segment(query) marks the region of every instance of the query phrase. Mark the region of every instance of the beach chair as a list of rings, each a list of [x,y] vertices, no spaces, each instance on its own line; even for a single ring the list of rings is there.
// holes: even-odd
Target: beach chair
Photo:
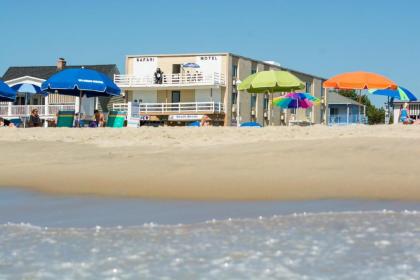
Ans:
[[[106,127],[120,128],[124,126],[125,119],[126,115],[126,113],[122,111],[110,111],[108,117],[106,124]]]
[[[255,127],[260,128],[262,127],[259,123],[255,122],[247,122],[240,124],[240,127]]]
[[[60,111],[58,112],[57,123],[57,127],[73,127],[75,111]]]
[[[16,127],[21,127],[23,124],[22,120],[19,118],[12,118],[14,119],[9,119],[10,123],[11,123]]]

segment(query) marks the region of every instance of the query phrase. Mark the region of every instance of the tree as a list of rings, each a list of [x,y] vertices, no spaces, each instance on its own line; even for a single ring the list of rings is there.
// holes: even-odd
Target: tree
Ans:
[[[376,124],[380,124],[384,123],[385,117],[385,110],[382,108],[378,108],[373,105],[369,99],[367,95],[363,95],[359,96],[356,92],[355,90],[339,90],[339,94],[349,98],[366,106],[366,114],[368,118],[368,123],[371,125]]]

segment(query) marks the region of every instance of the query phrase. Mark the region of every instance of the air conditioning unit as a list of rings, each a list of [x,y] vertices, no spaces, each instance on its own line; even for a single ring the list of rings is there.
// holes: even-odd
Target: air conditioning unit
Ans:
[[[265,117],[263,118],[267,118],[268,116],[268,112],[264,112],[263,116]]]
[[[234,106],[233,104],[232,108],[232,112],[235,113],[237,109],[235,104]]]
[[[254,110],[255,109],[251,110],[251,115],[254,116],[256,115],[256,111]]]

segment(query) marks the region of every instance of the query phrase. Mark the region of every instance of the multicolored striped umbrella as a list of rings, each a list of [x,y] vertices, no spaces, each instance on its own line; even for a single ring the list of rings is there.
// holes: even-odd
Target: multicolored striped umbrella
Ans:
[[[389,97],[398,99],[402,101],[417,101],[417,99],[415,95],[405,88],[401,87],[399,87],[395,90],[389,89],[378,90],[374,90],[368,91],[371,93],[375,95],[380,95],[387,96]]]
[[[315,97],[312,95],[308,93],[289,93],[285,95],[280,97],[274,98],[273,103],[275,105],[284,109],[288,109],[301,108],[306,109],[312,107],[314,103],[319,103],[320,99]]]

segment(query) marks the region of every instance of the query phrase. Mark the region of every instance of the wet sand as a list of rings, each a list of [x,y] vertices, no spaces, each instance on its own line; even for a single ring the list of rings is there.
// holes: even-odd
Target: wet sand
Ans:
[[[316,126],[307,128],[278,127],[258,129],[216,128],[159,128],[125,129],[8,129],[0,130],[0,152],[3,165],[0,171],[0,187],[19,187],[61,194],[85,194],[166,199],[215,200],[295,200],[318,199],[361,199],[420,200],[420,178],[418,174],[420,153],[420,127],[395,127],[391,126],[334,128]]]
[[[392,211],[401,212],[409,211],[411,212],[420,211],[420,204],[416,202],[368,200],[322,200],[300,201],[223,201],[149,200],[138,198],[124,198],[81,196],[60,196],[3,187],[0,191],[0,225],[11,223],[16,224],[29,224],[37,226],[67,228],[73,227],[82,228],[99,226],[103,227],[130,226],[137,226],[147,224],[170,225],[203,223],[209,221],[221,221],[231,219],[249,219],[268,218],[280,215],[330,213],[359,213]]]

